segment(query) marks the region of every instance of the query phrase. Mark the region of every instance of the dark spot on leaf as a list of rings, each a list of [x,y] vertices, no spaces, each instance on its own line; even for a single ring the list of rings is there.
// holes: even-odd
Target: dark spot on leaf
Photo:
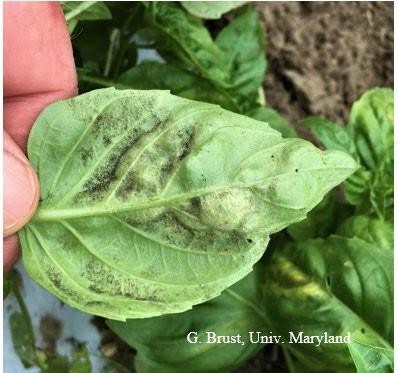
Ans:
[[[109,146],[112,142],[110,137],[108,136],[110,135],[104,134],[103,137],[103,142],[104,146]]]
[[[89,161],[93,159],[93,151],[91,147],[85,147],[87,148],[82,148],[80,152],[81,159],[82,161],[84,166],[86,166]]]

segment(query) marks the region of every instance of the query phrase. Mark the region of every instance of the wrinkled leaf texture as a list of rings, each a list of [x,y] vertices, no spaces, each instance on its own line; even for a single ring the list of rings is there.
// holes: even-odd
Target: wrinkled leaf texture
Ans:
[[[25,267],[32,278],[67,303],[84,311],[113,319],[140,318],[185,311],[194,305],[216,297],[223,290],[244,277],[263,254],[271,234],[305,217],[327,192],[356,170],[357,165],[347,154],[336,151],[323,152],[304,140],[284,138],[264,123],[226,111],[214,105],[196,102],[173,96],[167,91],[138,91],[107,88],[49,105],[39,117],[32,130],[28,145],[29,158],[39,177],[41,188],[40,205],[33,219],[20,233]]]
[[[394,103],[393,90],[388,88],[375,88],[366,92],[353,104],[349,119],[348,130],[354,140],[359,155],[364,166],[371,170],[379,169],[385,166],[390,167],[393,159]]]
[[[348,202],[357,207],[357,213],[362,214],[371,211],[376,213],[379,218],[384,220],[392,218],[393,195],[393,128],[394,124],[393,109],[393,90],[386,88],[374,88],[364,93],[353,105],[350,115],[348,126],[345,128],[331,121],[316,117],[310,117],[302,120],[301,124],[309,128],[327,149],[335,149],[345,151],[361,162],[362,167],[344,183],[345,196]]]

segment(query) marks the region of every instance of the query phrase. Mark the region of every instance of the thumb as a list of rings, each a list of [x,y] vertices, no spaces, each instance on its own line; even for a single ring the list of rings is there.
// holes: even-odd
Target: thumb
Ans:
[[[30,165],[27,159],[21,150],[6,132],[4,132],[4,179],[3,183],[4,188],[3,213],[3,236],[7,237],[16,232],[31,218],[35,211],[39,200],[39,186],[36,174]]]

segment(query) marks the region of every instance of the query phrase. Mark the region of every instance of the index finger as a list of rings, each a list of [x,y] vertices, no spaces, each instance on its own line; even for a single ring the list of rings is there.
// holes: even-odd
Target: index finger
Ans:
[[[62,11],[58,3],[50,2],[5,2],[4,7],[4,103],[4,127],[16,143],[25,150],[27,140],[30,129],[41,110],[50,103],[57,100],[75,95],[77,91],[77,81],[70,39]]]

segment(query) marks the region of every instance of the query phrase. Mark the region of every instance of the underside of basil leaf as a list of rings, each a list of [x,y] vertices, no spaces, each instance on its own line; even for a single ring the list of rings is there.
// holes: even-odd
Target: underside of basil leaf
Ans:
[[[206,19],[216,19],[220,18],[224,14],[247,3],[247,1],[214,1],[210,2],[206,1],[184,1],[180,4],[190,13],[198,17]]]
[[[65,302],[84,311],[114,319],[141,318],[183,311],[212,298],[247,274],[264,253],[270,235],[303,218],[323,197],[327,192],[356,170],[357,165],[347,154],[337,151],[323,152],[304,140],[286,139],[264,123],[222,109],[217,106],[188,100],[171,95],[168,91],[138,91],[109,88],[95,91],[50,105],[41,114],[33,127],[28,144],[29,158],[39,177],[41,189],[39,209],[33,219],[20,233],[24,263],[30,276]]]

